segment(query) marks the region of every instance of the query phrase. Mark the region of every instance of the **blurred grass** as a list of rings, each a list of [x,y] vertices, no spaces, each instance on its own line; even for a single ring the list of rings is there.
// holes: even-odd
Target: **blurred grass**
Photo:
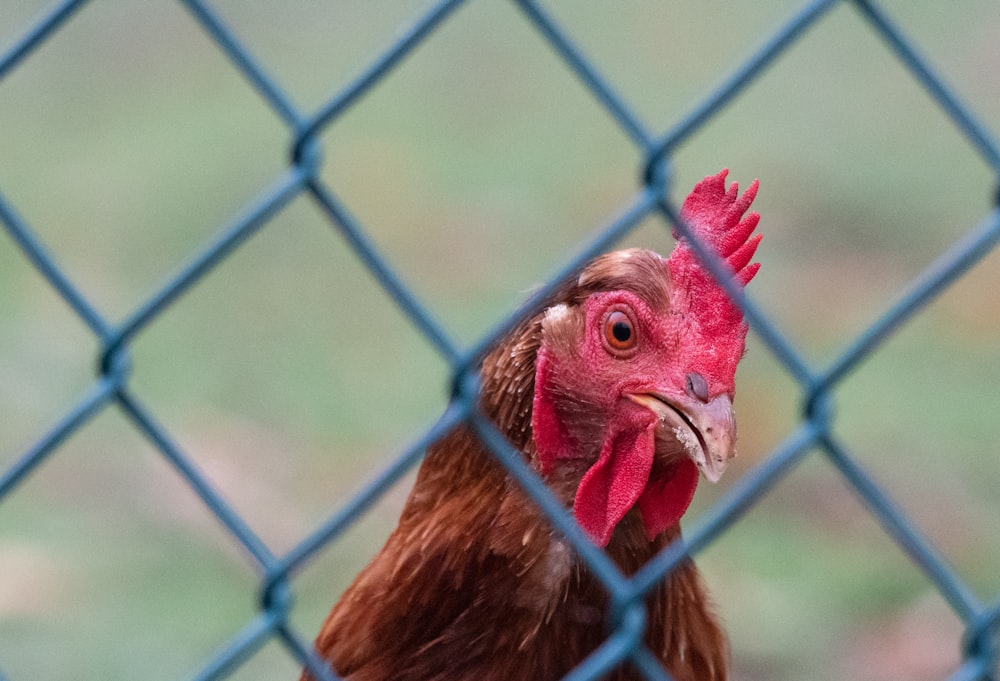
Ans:
[[[620,208],[635,190],[642,159],[511,5],[483,0],[465,6],[379,87],[324,132],[324,176],[440,322],[462,343],[472,343]],[[407,324],[309,202],[299,199],[134,340],[134,391],[275,551],[293,547],[440,413],[447,399],[447,367]],[[104,317],[117,322],[145,300],[285,167],[290,136],[179,6],[108,0],[91,4],[0,84],[0,187]],[[906,282],[989,210],[996,179],[850,7],[836,7],[751,88],[677,152],[675,196],[724,165],[741,184],[760,177],[764,267],[750,295],[819,367],[878,316]],[[113,409],[82,429],[0,507],[0,669],[11,679],[182,678],[192,674],[255,613],[257,577],[232,541],[156,454]],[[814,455],[699,559],[732,636],[737,679],[941,678],[957,662],[959,624],[819,455]],[[837,387],[837,433],[984,597],[995,599],[999,466],[993,414],[1000,408],[1000,263],[994,253]],[[794,9],[787,3],[719,4],[628,2],[604,7],[551,3],[552,11],[653,130],[665,130],[718,82]],[[91,382],[98,344],[4,237],[0,242],[0,464],[8,465],[75,402]],[[371,59],[425,3],[226,2],[216,8],[302,108],[317,107]],[[995,135],[1000,109],[999,17],[992,2],[884,4]],[[740,374],[741,457],[720,487],[702,487],[689,523],[795,426],[802,395],[754,337]],[[403,483],[297,578],[294,623],[311,636],[332,602],[390,531],[408,488]],[[296,665],[274,644],[235,674],[234,679],[294,678]],[[46,3],[16,1],[0,12],[0,46],[9,44]],[[673,243],[660,223],[648,222],[626,242],[668,251]]]

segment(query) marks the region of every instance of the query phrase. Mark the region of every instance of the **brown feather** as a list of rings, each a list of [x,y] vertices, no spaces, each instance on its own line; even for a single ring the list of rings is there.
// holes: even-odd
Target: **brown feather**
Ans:
[[[324,623],[315,648],[349,681],[503,681],[522,680],[553,681],[566,674],[608,637],[608,594],[496,460],[463,425],[429,448],[398,525],[384,547],[347,590]],[[726,679],[728,653],[725,638],[713,615],[694,565],[686,561],[652,590],[647,599],[648,625],[645,642],[677,681],[712,681]],[[531,427],[535,358],[541,342],[543,312],[525,321],[487,356],[482,364],[482,409],[535,467]],[[548,305],[576,305],[593,291],[638,287],[645,300],[666,300],[660,256],[636,250],[629,259],[609,254],[587,267],[577,281],[555,292]],[[634,508],[616,528],[606,551],[625,573],[632,574],[681,532],[678,526],[649,542]],[[570,506],[581,471],[564,471],[547,481],[558,498]],[[620,681],[642,678],[626,663],[606,678]],[[653,266],[662,273],[657,277],[647,276]],[[313,678],[304,671],[302,681]]]

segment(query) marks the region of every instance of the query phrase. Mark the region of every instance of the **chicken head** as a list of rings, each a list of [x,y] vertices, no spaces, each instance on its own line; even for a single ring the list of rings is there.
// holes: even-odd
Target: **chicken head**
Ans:
[[[700,473],[715,483],[735,453],[736,425],[733,410],[735,368],[744,352],[747,327],[740,310],[697,258],[689,243],[681,236],[669,258],[638,249],[615,252],[596,259],[581,272],[574,299],[551,306],[542,317],[542,336],[536,361],[531,426],[538,467],[545,477],[569,480],[575,487],[573,509],[576,519],[595,543],[606,547],[620,521],[636,507],[649,540],[677,524],[693,499]],[[690,232],[729,266],[735,283],[745,286],[760,266],[749,264],[761,236],[751,236],[760,217],[755,213],[744,214],[756,194],[756,181],[740,196],[736,182],[726,189],[726,170],[699,183],[684,203],[681,215]]]

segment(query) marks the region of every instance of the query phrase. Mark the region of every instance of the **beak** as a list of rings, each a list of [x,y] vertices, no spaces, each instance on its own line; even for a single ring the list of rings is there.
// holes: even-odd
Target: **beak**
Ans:
[[[730,459],[735,458],[736,426],[732,402],[728,396],[722,395],[705,402],[689,397],[678,398],[652,393],[628,395],[630,399],[656,413],[660,421],[658,428],[665,430],[680,443],[706,479],[713,483],[720,479]]]

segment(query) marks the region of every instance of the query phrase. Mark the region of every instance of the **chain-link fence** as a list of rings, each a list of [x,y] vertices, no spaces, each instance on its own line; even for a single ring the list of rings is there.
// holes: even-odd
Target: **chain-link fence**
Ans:
[[[64,455],[66,443],[91,428],[113,406],[176,473],[249,557],[256,571],[259,605],[219,651],[203,661],[197,679],[237,678],[258,661],[262,650],[278,648],[299,665],[308,658],[314,633],[293,624],[293,601],[303,569],[328,551],[338,551],[344,535],[416,465],[425,447],[461,421],[472,425],[622,604],[641,603],[642,596],[688,555],[701,553],[730,528],[739,535],[739,521],[805,459],[825,459],[962,623],[961,660],[950,679],[995,678],[1000,601],[983,598],[881,485],[860,466],[834,408],[836,391],[900,330],[992,251],[1000,237],[1000,215],[994,207],[917,274],[889,292],[892,302],[828,361],[810,360],[798,340],[778,327],[775,312],[793,292],[774,293],[772,303],[759,304],[753,285],[743,304],[755,343],[800,413],[794,425],[701,515],[683,544],[673,545],[630,579],[623,579],[603,553],[590,545],[536,477],[475,407],[478,388],[476,365],[484,350],[518,321],[517,314],[476,325],[473,342],[463,343],[414,280],[389,262],[386,234],[351,210],[326,169],[342,149],[322,137],[345,123],[362,99],[386,90],[396,97],[391,78],[417,49],[434,44],[470,2],[445,1],[411,15],[406,29],[391,40],[342,87],[312,108],[297,104],[260,53],[212,3],[187,0],[185,22],[202,30],[257,94],[255,117],[265,110],[286,131],[287,159],[266,187],[193,254],[163,286],[136,303],[119,303],[125,313],[116,321],[115,305],[94,302],[105,295],[98,279],[69,272],[52,253],[76,246],[50,243],[42,235],[60,234],[26,216],[47,214],[31,201],[60,202],[66,184],[80,179],[52,171],[55,160],[21,181],[45,187],[34,199],[0,187],[0,214],[9,242],[88,329],[90,345],[97,344],[97,375],[47,429],[32,423],[26,450],[0,453],[0,516],[22,510],[14,502],[33,494],[29,482],[43,466]],[[347,496],[322,522],[281,551],[262,538],[259,524],[237,509],[198,463],[197,447],[185,446],[132,379],[139,367],[133,348],[139,336],[170,321],[188,295],[224,270],[223,265],[261,232],[283,230],[275,224],[303,200],[320,213],[391,300],[407,323],[445,366],[453,390],[443,417],[417,436],[360,491]],[[950,145],[971,148],[988,169],[994,185],[1000,172],[1000,150],[991,132],[939,76],[918,43],[879,2],[810,1],[753,36],[756,45],[706,97],[676,95],[687,108],[650,126],[574,33],[594,34],[561,17],[576,10],[525,0],[492,10],[528,29],[516,38],[549,48],[619,131],[618,143],[640,162],[632,171],[639,181],[613,216],[569,257],[545,262],[549,282],[529,297],[522,315],[586,260],[636,233],[652,219],[661,227],[676,224],[677,200],[690,186],[675,180],[676,154],[730,110],[737,97],[749,92],[837,13],[851,12],[852,31],[872,31],[883,43],[877,66],[898,60],[905,75],[924,90],[918,95],[952,124]],[[102,4],[67,1],[15,27],[0,58],[0,101],[16,107],[18,91],[9,83]],[[570,675],[574,679],[593,679],[626,659],[651,679],[667,679],[631,630],[617,630]],[[847,103],[864,111],[875,137],[893,135],[892,113],[879,118],[879,102],[870,100]],[[476,267],[457,267],[465,253],[457,243],[453,252],[438,253],[439,267],[456,267],[461,276],[474,277]],[[845,220],[859,220],[850,195],[822,199],[844,209]],[[998,318],[996,294],[986,290],[978,313]],[[993,416],[981,405],[966,405],[972,419],[987,425]],[[757,121],[744,120],[730,141],[752,138]],[[14,567],[31,573],[33,563],[8,560],[0,580],[10,580]],[[769,214],[763,209],[764,273],[769,265]],[[903,4],[894,13],[905,19],[927,7]],[[16,376],[4,376],[8,394],[21,392]],[[811,94],[829,89],[838,98],[851,98],[831,82]],[[469,71],[490,71],[488,52]],[[690,178],[716,171],[716,166],[688,169]],[[769,396],[749,395],[743,386],[741,399],[765,403]],[[794,109],[796,101],[772,101],[774,109]],[[93,78],[115,81],[117,66]],[[294,65],[299,72],[313,69],[305,56]],[[360,9],[343,9],[347,21],[357,21]],[[869,183],[876,194],[884,177],[875,173]],[[995,572],[1000,562],[996,556],[983,572]],[[424,120],[416,120],[411,134],[418,137]],[[121,11],[143,12],[145,5],[131,5]],[[377,186],[373,192],[392,193],[392,186]],[[391,177],[381,166],[371,177]],[[755,427],[741,418],[745,435]],[[770,178],[760,172],[765,194]],[[162,351],[191,352],[165,345]],[[35,677],[12,673],[11,680]],[[954,4],[948,12],[968,11]]]

